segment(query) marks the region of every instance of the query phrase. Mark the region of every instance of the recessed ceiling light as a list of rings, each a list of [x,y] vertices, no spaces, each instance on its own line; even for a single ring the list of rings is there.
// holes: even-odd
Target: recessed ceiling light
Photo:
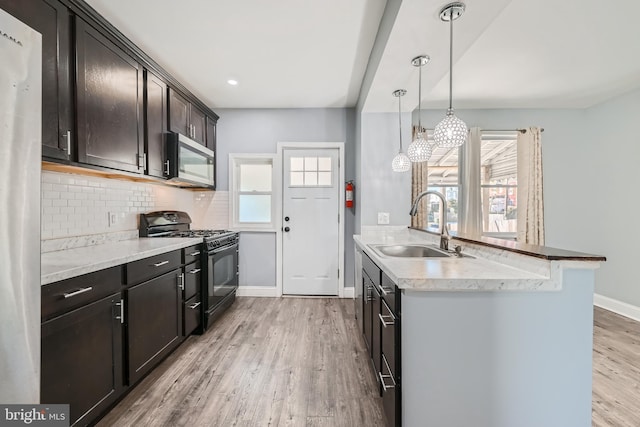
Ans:
[[[227,79],[227,83],[230,85],[234,86],[238,84],[238,81],[237,81],[233,79],[229,79],[228,81]]]

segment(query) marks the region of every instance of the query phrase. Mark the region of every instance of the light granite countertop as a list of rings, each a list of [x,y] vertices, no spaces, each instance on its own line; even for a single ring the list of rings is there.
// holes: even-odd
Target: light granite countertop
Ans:
[[[424,258],[405,258],[386,256],[374,250],[370,245],[389,244],[417,244],[438,245],[439,236],[400,227],[363,227],[362,235],[354,235],[355,243],[360,250],[367,254],[400,289],[419,291],[556,291],[562,289],[562,269],[567,268],[582,268],[591,269],[599,267],[598,261],[561,261],[542,259],[512,252],[470,243],[451,240],[450,247],[460,244],[464,253],[472,257]]]
[[[41,285],[45,285],[59,281],[156,255],[194,245],[202,242],[202,238],[139,238],[84,247],[44,253],[41,254]]]

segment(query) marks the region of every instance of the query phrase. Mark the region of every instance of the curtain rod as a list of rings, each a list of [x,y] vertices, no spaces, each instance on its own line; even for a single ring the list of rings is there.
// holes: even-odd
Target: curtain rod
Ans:
[[[481,131],[490,132],[509,132],[516,131],[522,133],[526,133],[527,131],[528,130],[523,128],[517,129],[482,129],[481,127]],[[540,128],[540,132],[544,132],[544,128]]]
[[[481,131],[488,132],[515,132],[526,133],[527,129],[522,128],[518,129],[482,129],[481,127]],[[423,128],[427,131],[434,131],[434,129],[427,128]],[[540,128],[540,132],[544,132],[544,128]]]

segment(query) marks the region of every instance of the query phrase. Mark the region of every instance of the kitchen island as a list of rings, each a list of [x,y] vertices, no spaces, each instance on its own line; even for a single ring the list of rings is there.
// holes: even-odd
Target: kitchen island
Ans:
[[[354,238],[363,263],[372,262],[380,269],[382,280],[395,284],[400,303],[395,323],[398,336],[395,340],[398,376],[392,380],[397,393],[396,411],[403,426],[546,427],[591,426],[591,398],[594,271],[605,257],[492,240],[451,239],[450,246],[461,245],[467,257],[423,258],[400,258],[384,256],[375,245],[436,244],[439,236],[415,230],[386,228],[370,228]],[[360,289],[355,293],[368,299],[367,289]],[[384,341],[385,315],[380,335]],[[380,370],[379,378],[390,378]],[[372,341],[375,345],[375,322]]]

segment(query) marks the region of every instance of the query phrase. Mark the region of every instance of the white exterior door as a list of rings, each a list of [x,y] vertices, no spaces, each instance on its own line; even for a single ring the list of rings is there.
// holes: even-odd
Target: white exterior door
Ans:
[[[283,206],[282,215],[283,233],[283,295],[339,295],[339,205],[341,184],[339,180],[339,149],[301,149],[285,148],[283,152]]]

